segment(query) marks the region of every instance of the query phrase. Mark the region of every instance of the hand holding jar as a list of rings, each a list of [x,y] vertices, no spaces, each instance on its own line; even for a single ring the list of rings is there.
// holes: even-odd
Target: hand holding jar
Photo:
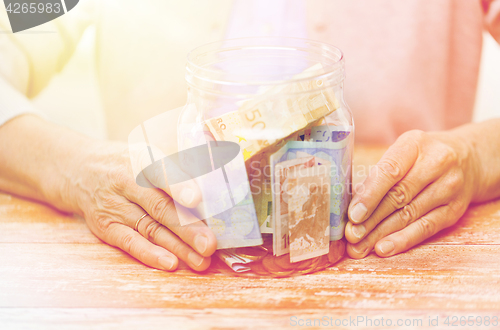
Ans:
[[[464,213],[471,202],[484,202],[500,195],[500,172],[498,164],[500,153],[498,146],[498,130],[500,120],[496,119],[477,124],[469,124],[450,131],[434,132],[410,131],[400,136],[370,173],[364,183],[358,186],[349,209],[350,222],[346,225],[346,237],[349,242],[347,252],[352,258],[363,258],[374,249],[379,256],[388,257],[406,251],[442,230],[455,224]]]

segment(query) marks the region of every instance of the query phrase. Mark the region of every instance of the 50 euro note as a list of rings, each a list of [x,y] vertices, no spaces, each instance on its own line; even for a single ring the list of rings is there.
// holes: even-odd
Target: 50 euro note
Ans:
[[[279,85],[264,89],[252,99],[241,102],[238,110],[221,115],[207,120],[207,124],[214,137],[220,141],[230,141],[239,143],[243,151],[245,161],[256,155],[263,149],[278,142],[291,134],[304,128],[309,124],[327,115],[340,107],[339,102],[332,91],[322,79],[302,81]],[[320,63],[291,78],[298,79],[306,77],[312,72],[317,72],[323,70]]]
[[[310,80],[275,86],[261,90],[255,98],[241,102],[237,111],[227,113],[207,120],[206,125],[213,136],[218,141],[231,141],[239,144],[246,164],[259,225],[262,233],[272,233],[272,204],[271,181],[269,175],[257,174],[264,172],[270,165],[269,155],[277,151],[288,141],[296,139],[295,133],[312,125],[315,121],[336,110],[340,105],[333,92],[322,80]],[[294,76],[295,79],[306,78],[313,71],[323,70],[321,64],[317,64],[298,75]],[[257,166],[248,164],[255,159]]]

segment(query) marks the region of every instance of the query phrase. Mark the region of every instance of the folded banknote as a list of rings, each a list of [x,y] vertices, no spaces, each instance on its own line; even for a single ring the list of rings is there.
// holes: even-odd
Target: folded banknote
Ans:
[[[295,168],[291,170],[288,176],[288,184],[286,189],[288,193],[288,226],[290,246],[290,262],[296,262],[320,256],[329,253],[330,232],[329,225],[330,197],[330,162],[315,159],[312,167]],[[320,166],[315,164],[319,162],[323,163]]]
[[[304,157],[306,158],[301,158],[284,161],[278,164],[274,167],[275,183],[272,188],[273,192],[273,200],[275,201],[273,209],[273,229],[274,233],[273,238],[273,247],[274,255],[279,256],[289,252],[289,229],[288,220],[289,216],[288,207],[288,200],[290,196],[288,179],[288,175],[300,168],[315,166],[314,157]]]
[[[343,237],[345,225],[347,220],[347,209],[350,201],[351,191],[351,180],[350,153],[347,147],[350,141],[348,131],[340,131],[337,129],[338,134],[345,137],[342,140],[338,141],[320,142],[308,141],[290,141],[284,146],[270,157],[270,166],[274,169],[278,163],[288,160],[296,159],[307,154],[327,161],[331,163],[330,170],[330,181],[331,185],[330,198],[330,214],[329,218],[330,226],[330,240],[337,240]],[[271,183],[274,187],[276,183],[276,177],[271,170]],[[273,208],[275,208],[277,201],[273,193]],[[329,127],[328,130],[332,133],[336,128]],[[311,137],[315,136],[311,131]],[[276,220],[272,219],[273,223]]]

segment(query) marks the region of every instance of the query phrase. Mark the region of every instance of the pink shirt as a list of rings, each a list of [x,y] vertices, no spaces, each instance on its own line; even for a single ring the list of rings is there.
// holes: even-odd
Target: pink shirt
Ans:
[[[140,9],[135,2],[116,0],[81,0],[76,8],[65,15],[33,30],[60,32],[56,33],[0,34],[0,125],[20,113],[36,111],[27,97],[33,97],[47,85],[53,75],[62,68],[74,49],[84,28],[91,24],[97,24],[96,59],[100,90],[111,137],[125,139],[137,124],[167,110],[182,106],[186,102],[185,59],[188,51],[202,44],[221,39],[226,29],[226,37],[259,36],[289,36],[315,39],[336,45],[344,51],[347,70],[344,95],[354,114],[357,142],[391,143],[401,134],[409,129],[438,130],[451,128],[471,120],[476,89],[483,31],[485,27],[500,41],[500,0],[235,0],[187,1],[142,0]],[[8,30],[8,19],[5,11],[0,10],[0,30]],[[232,11],[227,28],[226,23],[232,5]]]
[[[482,42],[482,32],[485,26],[499,42],[500,40],[500,0],[434,0],[430,1],[414,0],[318,0],[305,2],[300,0],[254,1],[237,0],[234,6],[227,37],[237,37],[263,35],[304,37],[329,43],[339,47],[345,54],[347,77],[345,83],[345,97],[353,113],[356,127],[356,141],[361,142],[389,144],[401,134],[412,129],[419,129],[428,131],[449,129],[471,121],[477,85]]]

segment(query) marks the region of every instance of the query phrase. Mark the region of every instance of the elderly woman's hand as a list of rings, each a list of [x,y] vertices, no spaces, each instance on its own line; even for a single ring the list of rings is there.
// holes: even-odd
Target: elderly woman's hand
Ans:
[[[65,188],[68,197],[86,220],[89,227],[94,234],[104,241],[123,250],[146,265],[159,269],[170,271],[177,269],[179,257],[193,269],[199,271],[205,270],[210,264],[210,256],[215,252],[217,244],[215,236],[207,226],[192,215],[188,209],[196,206],[201,201],[201,192],[194,181],[187,181],[179,193],[175,195],[180,197],[178,202],[187,208],[177,207],[169,195],[171,191],[151,188],[143,188],[136,184],[132,171],[130,158],[126,144],[106,142],[99,142],[87,147],[80,165],[66,183]],[[191,224],[181,226],[179,222],[179,214]]]
[[[0,127],[0,190],[46,202],[61,210],[78,214],[84,217],[91,231],[102,240],[121,249],[148,266],[169,271],[176,270],[180,258],[196,271],[206,270],[210,263],[210,257],[215,251],[217,246],[216,237],[209,228],[189,211],[201,201],[201,192],[194,180],[186,180],[176,185],[173,193],[169,189],[143,188],[136,183],[127,144],[123,143],[98,141],[86,137],[32,115],[23,115],[15,118]],[[153,171],[147,179],[157,187],[163,186],[154,182],[157,171]],[[176,196],[176,202],[172,200],[171,195]],[[179,217],[184,221],[181,226]]]
[[[475,151],[467,136],[455,131],[434,133],[426,133],[419,131],[411,131],[402,135],[389,149],[377,165],[373,167],[364,183],[357,188],[349,208],[349,220],[345,233],[349,243],[347,248],[348,254],[354,258],[363,258],[374,249],[379,256],[386,257],[394,255],[409,249],[435,234],[439,231],[456,223],[466,210],[478,188],[478,175],[479,168]]]

